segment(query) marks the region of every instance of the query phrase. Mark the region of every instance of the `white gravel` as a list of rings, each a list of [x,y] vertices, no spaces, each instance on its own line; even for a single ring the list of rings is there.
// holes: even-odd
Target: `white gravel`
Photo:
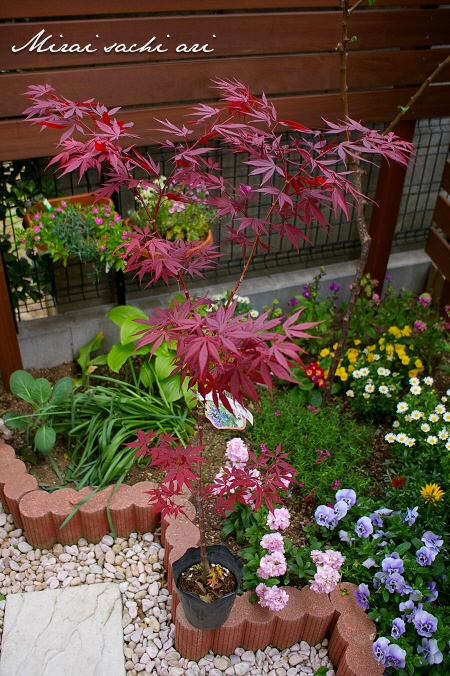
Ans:
[[[181,656],[174,648],[175,625],[171,622],[171,597],[165,587],[163,566],[164,552],[157,533],[132,534],[126,539],[106,535],[99,544],[92,544],[83,539],[70,546],[57,544],[50,550],[33,549],[26,541],[21,529],[16,528],[10,515],[6,515],[0,502],[0,593],[4,596],[19,592],[40,592],[50,589],[109,581],[116,581],[122,594],[125,667],[128,676],[135,676],[140,673],[156,676],[245,676],[295,676],[299,674],[313,674],[321,666],[328,666],[327,676],[336,676],[327,654],[327,639],[312,648],[304,641],[282,651],[269,647],[254,653],[238,647],[231,656],[222,656],[209,653],[197,662],[189,661]],[[0,600],[0,641],[3,627],[6,600]]]

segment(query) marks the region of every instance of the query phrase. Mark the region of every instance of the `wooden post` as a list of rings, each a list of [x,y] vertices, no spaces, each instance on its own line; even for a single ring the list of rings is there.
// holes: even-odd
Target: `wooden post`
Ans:
[[[402,194],[406,171],[404,167],[393,161],[389,163],[383,158],[381,162],[369,232],[371,241],[368,258],[364,273],[379,281],[377,293],[381,294],[386,273],[388,261],[392,245]],[[415,126],[415,120],[401,120],[395,129],[395,133],[404,140],[410,142],[413,138]]]
[[[9,293],[6,276],[1,255],[0,256],[0,367],[5,387],[9,392],[9,382],[11,374],[15,371],[23,368],[22,359],[16,331],[16,328]]]

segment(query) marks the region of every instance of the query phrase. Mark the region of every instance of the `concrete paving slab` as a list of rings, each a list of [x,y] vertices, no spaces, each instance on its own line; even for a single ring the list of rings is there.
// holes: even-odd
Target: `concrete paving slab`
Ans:
[[[27,593],[8,594],[6,602],[0,671],[1,676],[125,676],[122,624],[122,602],[118,585],[114,583],[104,583]]]

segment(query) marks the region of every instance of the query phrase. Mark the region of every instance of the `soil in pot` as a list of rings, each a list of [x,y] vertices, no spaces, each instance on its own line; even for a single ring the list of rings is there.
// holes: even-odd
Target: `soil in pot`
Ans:
[[[210,564],[210,572],[207,579],[207,583],[205,584],[202,577],[202,570],[200,565],[196,564],[183,571],[178,578],[177,585],[178,589],[197,595],[202,600],[209,603],[227,594],[235,591],[237,586],[235,576],[226,567],[219,564]]]

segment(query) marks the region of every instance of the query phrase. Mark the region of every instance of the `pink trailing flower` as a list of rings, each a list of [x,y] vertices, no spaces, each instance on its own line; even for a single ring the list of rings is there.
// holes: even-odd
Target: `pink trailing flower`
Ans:
[[[274,612],[282,610],[289,601],[289,596],[285,591],[275,586],[271,587],[267,587],[264,583],[260,583],[255,590],[259,598],[259,604],[261,607],[265,607]]]
[[[290,514],[287,508],[283,507],[282,508],[276,509],[268,514],[267,522],[267,526],[272,530],[284,530],[289,527],[290,523]]]
[[[422,305],[424,307],[428,307],[428,305],[432,302],[432,298],[430,294],[426,292],[425,292],[418,297],[418,303]]]
[[[427,324],[421,320],[418,320],[414,322],[414,327],[417,331],[421,333],[427,330]]]
[[[249,458],[247,447],[241,438],[237,437],[227,442],[226,447],[226,455],[234,467],[235,466],[240,467],[246,464]]]
[[[266,580],[273,577],[277,577],[279,575],[284,575],[287,569],[287,564],[283,552],[275,551],[261,558],[260,565],[257,571],[257,575],[261,578]]]
[[[101,225],[103,223],[103,219],[101,217],[97,217],[96,219],[95,217],[95,222],[97,225]]]
[[[62,201],[61,202],[61,206],[65,208],[66,206],[67,208],[67,204],[64,200]]]
[[[260,542],[261,547],[262,547],[271,553],[277,552],[284,552],[284,540],[283,536],[279,533],[270,533],[265,535],[264,535]]]
[[[340,487],[341,483],[339,480],[335,480],[332,485],[331,487],[334,491],[335,490]]]
[[[334,590],[340,579],[339,572],[330,566],[326,565],[320,565],[317,569],[314,579],[310,584],[310,588],[317,593],[329,593]]]

